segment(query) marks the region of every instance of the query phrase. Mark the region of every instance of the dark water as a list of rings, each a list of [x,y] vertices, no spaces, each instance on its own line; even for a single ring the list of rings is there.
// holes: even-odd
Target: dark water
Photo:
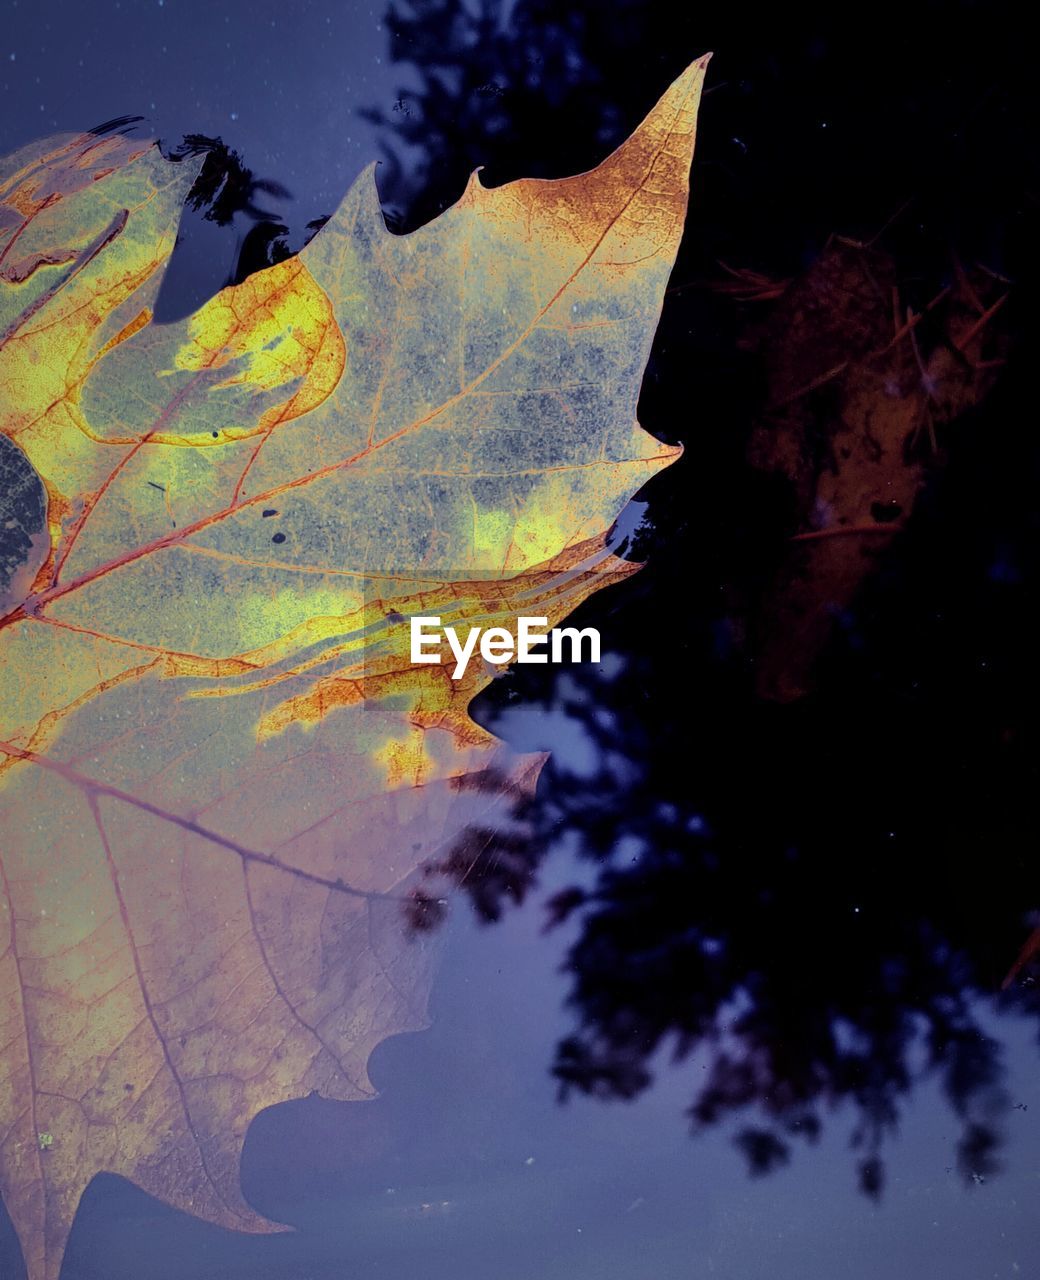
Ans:
[[[248,1134],[241,1172],[248,1199],[293,1234],[237,1237],[170,1211],[114,1177],[99,1176],[86,1194],[69,1247],[64,1279],[152,1277],[724,1277],[775,1280],[1033,1276],[1040,1268],[1040,1005],[1035,971],[999,988],[1036,918],[1037,687],[1033,611],[1040,526],[1035,409],[1037,171],[1025,50],[1003,5],[891,4],[851,17],[822,5],[702,13],[651,3],[418,4],[387,25],[381,10],[350,5],[10,4],[0,47],[3,150],[41,133],[141,113],[170,145],[195,132],[235,149],[238,199],[188,214],[165,296],[166,315],[184,314],[221,284],[297,247],[380,146],[390,151],[379,182],[392,227],[416,226],[453,198],[478,162],[491,180],[581,171],[621,139],[685,61],[713,47],[688,232],[644,387],[641,421],[687,451],[628,511],[622,531],[647,569],[581,611],[604,635],[602,668],[510,674],[480,699],[474,713],[517,747],[554,751],[529,817],[537,836],[527,847],[492,849],[433,936],[442,949],[429,1031],[384,1042],[369,1068],[382,1096],[368,1104],[290,1103],[259,1116]],[[906,297],[921,307],[970,263],[1007,283],[1006,364],[989,393],[943,429],[935,466],[902,533],[833,618],[825,641],[797,698],[776,700],[760,684],[775,584],[797,519],[789,487],[749,465],[748,442],[767,395],[768,359],[755,306],[712,287],[730,265],[785,280],[812,268],[832,232],[864,242],[893,220],[884,238]],[[9,1230],[0,1242],[0,1276],[22,1275]]]

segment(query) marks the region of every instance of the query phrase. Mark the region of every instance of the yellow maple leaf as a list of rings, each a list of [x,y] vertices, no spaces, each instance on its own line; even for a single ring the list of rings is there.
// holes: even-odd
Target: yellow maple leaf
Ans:
[[[489,626],[528,612],[559,621],[592,591],[634,570],[607,551],[604,534],[628,497],[675,454],[637,426],[638,390],[684,219],[697,106],[706,59],[679,78],[630,139],[594,171],[564,181],[519,181],[488,191],[475,175],[458,203],[433,223],[401,238],[385,230],[371,171],[361,176],[335,216],[301,254],[222,292],[181,324],[155,325],[151,311],[194,169],[165,161],[154,146],[121,138],[65,137],[19,152],[0,167],[0,388],[6,467],[43,487],[47,520],[8,587],[0,627],[0,872],[0,1187],[25,1251],[30,1280],[55,1280],[80,1194],[98,1170],[120,1173],[164,1201],[230,1228],[271,1230],[242,1199],[237,1171],[244,1131],[258,1110],[312,1090],[344,1100],[371,1094],[365,1063],[381,1038],[424,1023],[428,942],[405,937],[403,904],[421,866],[471,826],[508,822],[509,796],[533,783],[539,760],[515,756],[467,717],[468,703],[490,677],[475,663],[461,679],[409,661],[403,620],[422,612]],[[498,788],[462,785],[474,775],[503,780]]]

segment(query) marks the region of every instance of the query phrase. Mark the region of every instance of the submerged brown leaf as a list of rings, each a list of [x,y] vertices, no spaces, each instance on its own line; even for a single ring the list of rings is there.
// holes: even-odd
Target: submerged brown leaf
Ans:
[[[759,693],[784,702],[798,697],[810,688],[812,668],[831,635],[836,617],[847,607],[908,520],[923,486],[942,462],[940,430],[981,400],[993,382],[1003,348],[1000,310],[1007,287],[986,274],[957,271],[954,282],[917,314],[903,303],[896,264],[888,253],[835,238],[808,272],[785,289],[759,335],[766,368],[768,404],[752,435],[748,456],[756,467],[784,475],[792,488],[798,528],[781,566],[759,606],[755,624]]]

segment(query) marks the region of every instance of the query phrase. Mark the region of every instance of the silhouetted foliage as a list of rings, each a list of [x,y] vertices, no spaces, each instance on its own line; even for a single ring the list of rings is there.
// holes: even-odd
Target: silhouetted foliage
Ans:
[[[200,155],[205,156],[201,170],[188,196],[188,205],[219,225],[228,225],[236,213],[243,213],[257,221],[273,221],[275,216],[260,206],[258,199],[264,196],[286,199],[292,194],[281,184],[270,179],[259,179],[243,162],[238,152],[230,148],[221,139],[190,133],[168,154],[174,159]]]

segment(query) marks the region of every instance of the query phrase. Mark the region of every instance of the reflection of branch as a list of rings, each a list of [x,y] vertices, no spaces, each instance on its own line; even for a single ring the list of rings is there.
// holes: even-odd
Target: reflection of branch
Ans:
[[[455,790],[485,792],[511,803],[496,826],[473,824],[461,833],[443,858],[426,862],[423,870],[429,886],[443,883],[465,890],[479,919],[487,924],[499,920],[507,903],[520,906],[534,885],[536,872],[546,852],[546,843],[531,820],[534,787],[543,763],[539,756],[526,771],[512,780],[495,767],[456,777],[452,783]],[[415,891],[409,913],[409,927],[415,932],[430,932],[445,920],[447,898],[428,886]]]
[[[900,524],[890,523],[874,523],[840,526],[834,526],[817,530],[811,530],[793,535],[789,538],[789,542],[805,542],[849,535],[895,534],[901,532],[904,526]]]
[[[1008,990],[1018,975],[1033,958],[1040,953],[1040,926],[1037,926],[1028,938],[1011,968],[1001,984],[1001,990]]]

